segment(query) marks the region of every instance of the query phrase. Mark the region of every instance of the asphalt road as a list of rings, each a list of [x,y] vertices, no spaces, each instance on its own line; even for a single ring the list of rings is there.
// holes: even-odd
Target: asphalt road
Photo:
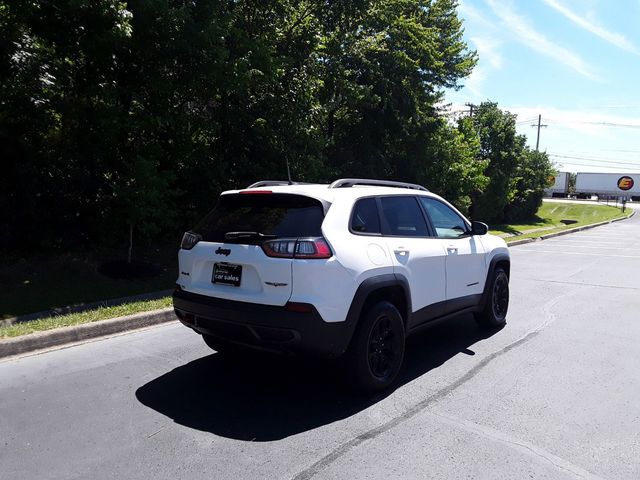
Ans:
[[[0,479],[149,479],[250,479],[505,478],[601,478],[640,479],[640,214],[629,220],[574,234],[512,248],[511,304],[507,327],[492,335],[483,334],[469,316],[438,326],[410,340],[406,364],[396,388],[377,397],[363,398],[344,392],[336,365],[249,358],[242,364],[209,351],[197,336],[178,324],[169,324],[69,348],[0,362]]]

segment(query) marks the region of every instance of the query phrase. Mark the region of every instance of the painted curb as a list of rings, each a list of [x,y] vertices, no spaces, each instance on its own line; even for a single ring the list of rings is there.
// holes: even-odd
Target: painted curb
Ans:
[[[617,222],[628,219],[634,216],[636,212],[634,209],[628,216],[615,219],[569,229],[536,237],[524,239],[507,243],[508,247],[516,246],[552,238],[582,231]]]
[[[75,343],[136,329],[177,320],[172,306],[163,309],[139,313],[122,317],[44,331],[12,338],[0,339],[0,358],[12,356],[63,345]]]
[[[538,236],[534,238],[528,238],[511,242],[507,243],[508,247],[516,246],[525,244],[532,243],[538,240]]]
[[[0,325],[7,326],[17,323],[21,323],[38,319],[82,312],[88,310],[96,309],[100,307],[104,307],[117,306],[136,301],[153,300],[172,295],[173,289],[169,289],[160,291],[117,298],[98,301],[80,305],[63,307],[27,314],[17,316],[4,319],[0,319]]]

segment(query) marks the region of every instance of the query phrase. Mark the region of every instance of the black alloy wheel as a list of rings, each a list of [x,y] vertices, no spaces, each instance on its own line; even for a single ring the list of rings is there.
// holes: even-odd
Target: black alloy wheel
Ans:
[[[350,374],[351,385],[361,392],[373,392],[381,390],[389,386],[395,379],[403,362],[405,346],[405,334],[403,318],[396,307],[388,301],[381,301],[372,305],[362,316],[358,325],[345,359],[348,363],[347,370]]]
[[[492,302],[493,316],[497,319],[505,319],[507,314],[509,299],[509,291],[508,278],[505,272],[502,270],[496,278],[493,286],[492,299],[491,297]]]
[[[488,294],[483,311],[475,314],[477,322],[483,327],[494,329],[502,328],[506,323],[506,318],[508,310],[509,298],[509,278],[504,268],[498,267],[494,271],[491,277]]]
[[[388,317],[384,316],[377,319],[372,328],[369,339],[368,353],[369,367],[373,375],[377,378],[384,380],[389,376],[397,353],[394,348],[394,333],[391,327],[391,322]]]

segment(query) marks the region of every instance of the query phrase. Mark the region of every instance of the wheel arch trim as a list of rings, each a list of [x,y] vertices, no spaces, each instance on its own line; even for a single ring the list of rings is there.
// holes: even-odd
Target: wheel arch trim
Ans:
[[[393,274],[385,274],[377,276],[371,277],[364,280],[357,289],[348,312],[346,320],[348,324],[352,326],[352,334],[366,305],[371,295],[378,291],[389,288],[400,288],[403,294],[405,307],[400,313],[403,318],[405,325],[410,317],[412,311],[412,307],[409,283],[407,279],[403,275]]]

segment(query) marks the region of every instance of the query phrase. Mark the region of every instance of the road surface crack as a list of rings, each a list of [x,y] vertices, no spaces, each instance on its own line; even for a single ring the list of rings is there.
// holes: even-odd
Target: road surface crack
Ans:
[[[566,281],[554,280],[550,280],[531,278],[524,278],[527,280],[539,282],[548,283],[562,284],[576,286],[585,287],[608,288],[626,290],[640,290],[640,287],[628,286],[609,285],[578,282]]]
[[[558,469],[569,473],[578,478],[583,478],[593,480],[603,480],[602,478],[542,448],[524,440],[511,437],[511,436],[490,427],[466,420],[457,418],[429,409],[429,413],[437,417],[442,421],[448,424],[474,434],[506,445],[524,454],[538,458],[549,463]]]
[[[528,342],[534,338],[558,318],[551,312],[554,306],[563,299],[576,292],[568,292],[547,302],[543,307],[543,311],[549,316],[541,325],[505,347],[487,356],[465,374],[454,382],[418,403],[401,415],[390,420],[359,435],[351,440],[339,446],[306,469],[293,476],[292,480],[306,480],[311,478],[364,442],[371,440],[414,417],[432,404],[442,399],[475,377],[493,360],[504,355]]]

